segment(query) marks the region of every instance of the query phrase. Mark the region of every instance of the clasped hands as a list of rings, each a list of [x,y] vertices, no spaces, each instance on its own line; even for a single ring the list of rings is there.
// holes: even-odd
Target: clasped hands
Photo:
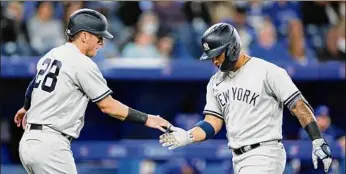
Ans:
[[[165,133],[158,138],[160,139],[159,141],[164,147],[168,147],[169,150],[172,150],[178,147],[184,146],[189,144],[193,143],[193,138],[192,133],[191,131],[187,131],[181,128],[170,125],[167,129]]]

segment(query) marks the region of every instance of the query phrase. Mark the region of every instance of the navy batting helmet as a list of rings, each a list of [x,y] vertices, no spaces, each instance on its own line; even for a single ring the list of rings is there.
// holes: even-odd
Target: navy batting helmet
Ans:
[[[225,51],[225,60],[220,67],[220,71],[230,71],[233,67],[235,63],[239,56],[241,47],[241,41],[237,31],[232,25],[225,23],[217,23],[207,29],[203,35],[201,40],[204,51],[203,55],[200,58],[200,60],[204,60],[212,58],[221,55]]]
[[[68,36],[72,36],[76,34],[81,31],[85,31],[89,32],[98,36],[101,36],[108,39],[112,39],[113,37],[114,36],[107,31],[108,23],[106,17],[99,12],[96,11],[91,9],[81,9],[76,11],[70,16],[67,29],[66,28],[66,33]]]

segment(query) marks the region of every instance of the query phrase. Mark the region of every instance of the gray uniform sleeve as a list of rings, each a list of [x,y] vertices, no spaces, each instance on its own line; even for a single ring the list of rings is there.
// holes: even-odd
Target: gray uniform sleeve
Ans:
[[[281,102],[282,102],[286,105],[295,98],[300,95],[300,91],[299,90],[293,82],[286,70],[283,69],[279,67],[274,67],[276,68],[269,68],[269,70],[267,73],[267,80],[269,89],[272,93],[272,95],[276,98]]]
[[[106,81],[98,68],[96,64],[90,64],[92,63],[85,65],[81,66],[81,67],[77,73],[76,78],[77,76],[77,81],[78,85],[85,94],[90,98],[92,102],[97,102],[101,100],[111,94],[112,92],[107,85],[107,81]]]
[[[221,109],[218,102],[217,101],[216,97],[213,93],[213,87],[212,82],[213,80],[211,79],[208,84],[207,86],[206,103],[203,113],[205,115],[212,115],[220,118],[223,119],[223,117]]]

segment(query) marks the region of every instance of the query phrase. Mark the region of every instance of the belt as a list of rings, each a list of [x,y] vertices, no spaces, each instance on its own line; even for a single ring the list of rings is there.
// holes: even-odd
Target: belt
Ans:
[[[245,153],[258,147],[261,146],[262,143],[257,143],[249,145],[248,145],[241,147],[237,149],[233,149],[233,151],[236,155],[240,155]],[[281,140],[280,140],[276,140],[274,141],[281,142]]]
[[[39,124],[30,124],[30,130],[42,130],[43,129],[43,125]],[[72,142],[72,141],[74,138],[73,137],[61,132],[60,133],[66,138],[68,138],[66,139],[70,142]]]

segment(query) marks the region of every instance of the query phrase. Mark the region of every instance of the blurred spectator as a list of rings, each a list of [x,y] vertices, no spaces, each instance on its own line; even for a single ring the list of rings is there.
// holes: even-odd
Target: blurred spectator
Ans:
[[[328,32],[327,37],[327,45],[326,47],[329,54],[334,57],[341,59],[346,60],[345,41],[345,31],[346,33],[345,26],[345,10],[346,2],[336,2],[336,4],[332,4],[329,6],[334,6],[334,8],[330,7],[328,8],[331,14],[333,14],[332,11],[334,11],[336,17],[332,18],[334,19],[333,25]]]
[[[305,44],[304,33],[303,26],[301,20],[301,15],[300,6],[299,2],[278,1],[267,4],[265,11],[267,17],[271,19],[276,27],[278,28],[278,32],[279,40],[287,39],[287,43],[289,47],[289,50],[293,58],[298,63],[304,65],[308,62],[307,57],[315,56],[308,50],[308,45]]]
[[[331,59],[342,60],[346,60],[345,43],[346,42],[345,37],[345,20],[344,20],[339,24],[335,26],[331,27],[327,34],[326,46],[327,54],[329,60]]]
[[[107,17],[109,24],[109,29],[116,37],[108,43],[100,52],[99,57],[118,57],[120,50],[134,42],[128,43],[137,33],[152,33],[154,39],[148,39],[162,51],[166,48],[165,58],[169,49],[172,49],[169,57],[178,58],[198,58],[201,54],[200,37],[209,25],[219,22],[229,22],[237,28],[242,40],[244,49],[255,46],[264,45],[262,41],[266,40],[268,45],[265,45],[268,53],[269,39],[263,39],[257,43],[256,39],[260,39],[259,35],[264,35],[262,25],[266,23],[264,19],[270,19],[277,31],[275,45],[286,47],[294,61],[302,66],[312,63],[317,63],[315,52],[317,51],[320,60],[346,60],[345,45],[345,2],[330,2],[324,1],[314,2],[266,1],[252,0],[248,2],[244,1],[230,2],[224,1],[212,2],[168,1],[112,2],[81,2],[77,1],[55,2],[2,2],[2,32],[7,34],[1,38],[1,49],[3,55],[42,55],[50,48],[60,44],[65,40],[63,33],[70,15],[78,9],[87,7],[98,10]],[[156,13],[155,22],[142,24],[146,15],[152,11]],[[172,30],[167,36],[173,38],[157,36],[160,27]],[[172,48],[167,47],[172,40]],[[256,33],[261,30],[262,34]],[[278,50],[274,48],[270,50]]]
[[[116,15],[117,15],[124,25],[134,27],[138,21],[139,17],[142,13],[142,9],[140,7],[140,3],[137,1],[120,1],[119,4],[118,10],[116,11]]]
[[[156,34],[159,28],[159,21],[155,13],[153,12],[149,12],[149,11],[142,14],[139,21],[138,20],[137,28],[137,32],[134,37],[134,41],[127,44],[125,46],[122,52],[122,56],[128,58],[159,58],[160,54],[155,45],[156,39]]]
[[[265,4],[269,3],[266,1],[254,0],[250,0],[252,1],[244,2],[246,3],[246,7],[247,21],[250,26],[256,30],[260,29],[262,26],[265,19],[265,14],[264,16],[265,10]]]
[[[52,2],[45,2],[41,1],[36,4],[37,10],[35,15],[29,20],[27,24],[31,47],[36,51],[37,55],[42,55],[50,49],[64,43],[65,41],[63,26],[62,22],[59,20],[51,18],[54,11]]]
[[[251,54],[255,56],[257,56],[266,60],[271,61],[275,60],[278,61],[290,61],[290,57],[289,53],[282,43],[283,42],[277,42],[276,29],[273,24],[269,21],[268,20],[264,20],[260,28],[258,28],[257,37],[257,42],[252,45],[251,44],[250,50]]]
[[[30,55],[31,51],[29,47],[28,48],[29,37],[28,39],[27,29],[23,22],[23,7],[22,3],[18,2],[8,2],[8,3],[5,10],[1,10],[1,31],[2,35],[1,40],[1,47],[2,55],[8,55],[6,56],[15,55]]]
[[[210,11],[211,15],[212,23],[213,24],[221,22],[226,18],[231,17],[234,10],[233,9],[232,2],[226,1],[215,1],[211,6]]]
[[[144,33],[152,35],[156,35],[158,31],[160,26],[160,22],[161,22],[158,17],[156,13],[154,12],[149,11],[142,13],[137,24],[137,29]]]
[[[246,52],[248,52],[250,44],[252,44],[256,38],[256,33],[254,29],[248,23],[246,12],[246,7],[244,3],[237,2],[235,5],[234,15],[230,18],[225,18],[223,21],[231,24],[236,28],[239,34],[242,44],[242,50]]]
[[[155,40],[155,36],[151,34],[148,34],[142,31],[138,31],[135,35],[134,41],[127,44],[125,46],[122,52],[122,56],[125,58],[159,58],[161,57],[160,54],[154,44]]]
[[[75,1],[71,2],[66,2],[64,5],[64,12],[63,19],[64,25],[64,29],[67,28],[67,23],[68,25],[69,18],[73,12],[74,12],[84,7],[84,2],[82,1]]]
[[[209,26],[211,25],[211,18],[207,2],[192,1],[188,1],[184,3],[183,11],[184,10],[187,21],[188,22],[193,25],[192,26],[195,33],[196,32],[198,38],[202,37],[201,36],[208,27]]]
[[[195,33],[194,33],[192,24],[187,21],[184,11],[184,2],[174,1],[155,1],[153,8],[153,11],[157,14],[162,27],[172,30],[172,32],[175,36],[176,44],[179,47],[183,47],[187,50],[190,55],[186,55],[186,57],[190,57],[191,54],[194,57],[200,57],[200,47],[198,47],[198,43],[197,38]]]
[[[307,2],[302,2],[302,7],[303,21],[309,42],[312,46],[317,52],[320,59],[345,59],[345,2],[333,2],[321,1],[311,2],[305,1]]]
[[[298,23],[300,22],[301,16],[299,2],[293,2],[282,0],[278,1],[272,2],[266,4],[264,8],[264,13],[267,18],[270,18],[273,23],[278,29],[278,35],[279,37],[283,37],[288,36],[289,32],[289,25],[299,25]]]
[[[339,145],[345,150],[345,136],[344,132],[340,129],[332,125],[331,122],[330,112],[328,107],[324,105],[320,105],[322,106],[318,106],[315,110],[315,116],[319,127],[323,135],[327,142],[331,142],[338,141]],[[300,138],[306,140],[310,139],[310,138],[303,128],[300,131]]]
[[[113,57],[118,56],[120,55],[120,51],[128,41],[132,39],[135,32],[134,27],[125,25],[118,15],[116,15],[117,11],[120,7],[121,2],[99,1],[101,2],[95,1],[88,3],[87,7],[90,8],[94,9],[100,12],[106,16],[108,21],[108,31],[115,36],[115,38],[111,40],[108,41],[109,45],[105,47],[100,51],[107,50],[106,53],[108,57]],[[135,19],[138,20],[139,16]],[[108,47],[109,49],[105,48]]]
[[[158,35],[157,48],[162,58],[166,59],[170,59],[172,58],[173,50],[175,43],[175,41],[172,34],[168,31],[161,29],[160,31],[159,29]]]
[[[183,35],[184,39],[183,43],[191,45],[187,47],[191,54],[195,57],[199,57],[202,53],[201,44],[200,39],[203,34],[207,28],[211,25],[211,18],[208,6],[208,2],[190,1],[188,1],[184,3],[183,10],[184,13],[186,18],[187,23],[188,24],[184,26],[189,28],[186,32],[190,32],[192,33],[187,33]],[[190,37],[186,39],[186,35]]]
[[[157,15],[160,21],[161,21],[161,25],[168,28],[173,29],[180,26],[181,24],[185,23],[185,21],[186,19],[182,9],[183,5],[182,2],[172,1],[155,1],[153,9]]]
[[[326,141],[330,143],[335,142],[340,145],[340,146],[344,155],[345,152],[345,136],[344,131],[340,129],[331,124],[331,120],[330,113],[328,106],[322,105],[318,106],[315,110],[315,116],[319,127]],[[325,173],[323,168],[319,167],[318,169],[313,169],[313,167],[311,163],[308,164],[310,165],[305,165],[301,170],[302,173],[311,173],[315,174],[318,173],[323,174]],[[300,139],[307,140],[311,140],[307,133],[306,132],[303,128],[301,128],[299,133]],[[333,168],[333,164],[330,171],[331,172],[336,172],[332,170],[338,170],[338,166]]]

